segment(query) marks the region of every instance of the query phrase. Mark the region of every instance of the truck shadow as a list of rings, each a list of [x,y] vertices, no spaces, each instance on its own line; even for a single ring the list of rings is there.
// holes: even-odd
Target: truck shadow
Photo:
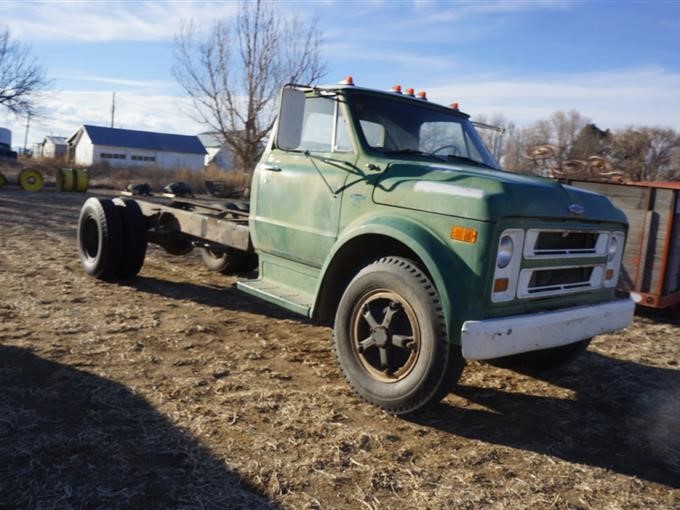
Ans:
[[[278,319],[309,320],[302,316],[278,307],[239,291],[225,276],[225,286],[197,284],[187,281],[177,282],[144,276],[139,276],[127,282],[119,282],[123,285],[126,285],[139,291],[174,299],[187,300],[203,305],[222,308],[226,310],[242,311],[259,314]]]
[[[637,306],[635,312],[636,315],[652,321],[660,323],[680,325],[680,308],[677,304],[676,307],[671,307],[664,309],[644,308],[646,307]]]
[[[470,409],[445,403],[414,419],[417,423],[464,437],[553,456],[570,462],[590,465],[678,488],[680,481],[680,371],[653,367],[615,359],[588,351],[571,365],[548,375],[526,373],[548,383],[573,390],[574,398],[559,398],[521,393],[512,393],[492,388],[462,385],[454,392],[472,403],[486,407]]]
[[[524,372],[528,376],[573,391],[573,398],[515,393],[489,387],[459,385],[455,392],[458,396],[487,409],[471,408],[443,403],[430,411],[411,418],[414,422],[463,437],[553,456],[569,462],[586,464],[673,487],[680,488],[680,370],[653,367],[612,358],[588,350],[570,365],[554,372]],[[266,315],[273,318],[309,322],[305,318],[246,295],[235,288],[162,280],[151,277],[139,277],[128,284],[138,290],[176,299],[189,300],[205,305]],[[489,370],[506,370],[488,366]]]
[[[240,476],[191,436],[177,428],[146,401],[121,384],[62,364],[47,360],[21,348],[0,346],[0,459],[0,508],[277,508],[274,503],[241,480]]]

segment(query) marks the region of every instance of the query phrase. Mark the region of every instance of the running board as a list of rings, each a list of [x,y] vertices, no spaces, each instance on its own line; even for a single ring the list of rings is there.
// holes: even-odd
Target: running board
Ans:
[[[305,316],[309,316],[311,306],[312,296],[274,281],[263,279],[256,279],[254,280],[241,280],[237,281],[237,288],[241,291]]]

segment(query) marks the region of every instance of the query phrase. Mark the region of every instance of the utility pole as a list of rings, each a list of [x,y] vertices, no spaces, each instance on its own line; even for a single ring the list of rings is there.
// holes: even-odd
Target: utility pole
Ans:
[[[27,150],[27,143],[29,130],[31,115],[30,111],[27,115],[27,119],[25,133],[23,153],[25,157]]]
[[[115,93],[114,91],[112,95],[111,114],[111,128],[115,127],[114,126],[115,108]]]

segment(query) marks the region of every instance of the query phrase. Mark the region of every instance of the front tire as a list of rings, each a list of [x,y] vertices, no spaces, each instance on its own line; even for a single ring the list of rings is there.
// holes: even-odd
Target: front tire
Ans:
[[[361,397],[393,414],[408,414],[435,403],[448,393],[460,376],[464,363],[459,347],[449,342],[440,300],[436,289],[427,276],[411,261],[398,257],[385,257],[362,269],[351,281],[340,300],[334,326],[334,343],[336,355],[343,372],[352,387]]]

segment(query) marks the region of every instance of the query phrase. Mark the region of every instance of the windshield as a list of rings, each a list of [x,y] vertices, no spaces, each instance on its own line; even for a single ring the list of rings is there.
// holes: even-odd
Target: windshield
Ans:
[[[498,165],[484,145],[470,121],[453,110],[449,112],[429,107],[426,103],[406,102],[364,93],[351,93],[351,103],[366,142],[371,149],[387,154],[418,154],[451,161],[465,160],[498,169]]]

